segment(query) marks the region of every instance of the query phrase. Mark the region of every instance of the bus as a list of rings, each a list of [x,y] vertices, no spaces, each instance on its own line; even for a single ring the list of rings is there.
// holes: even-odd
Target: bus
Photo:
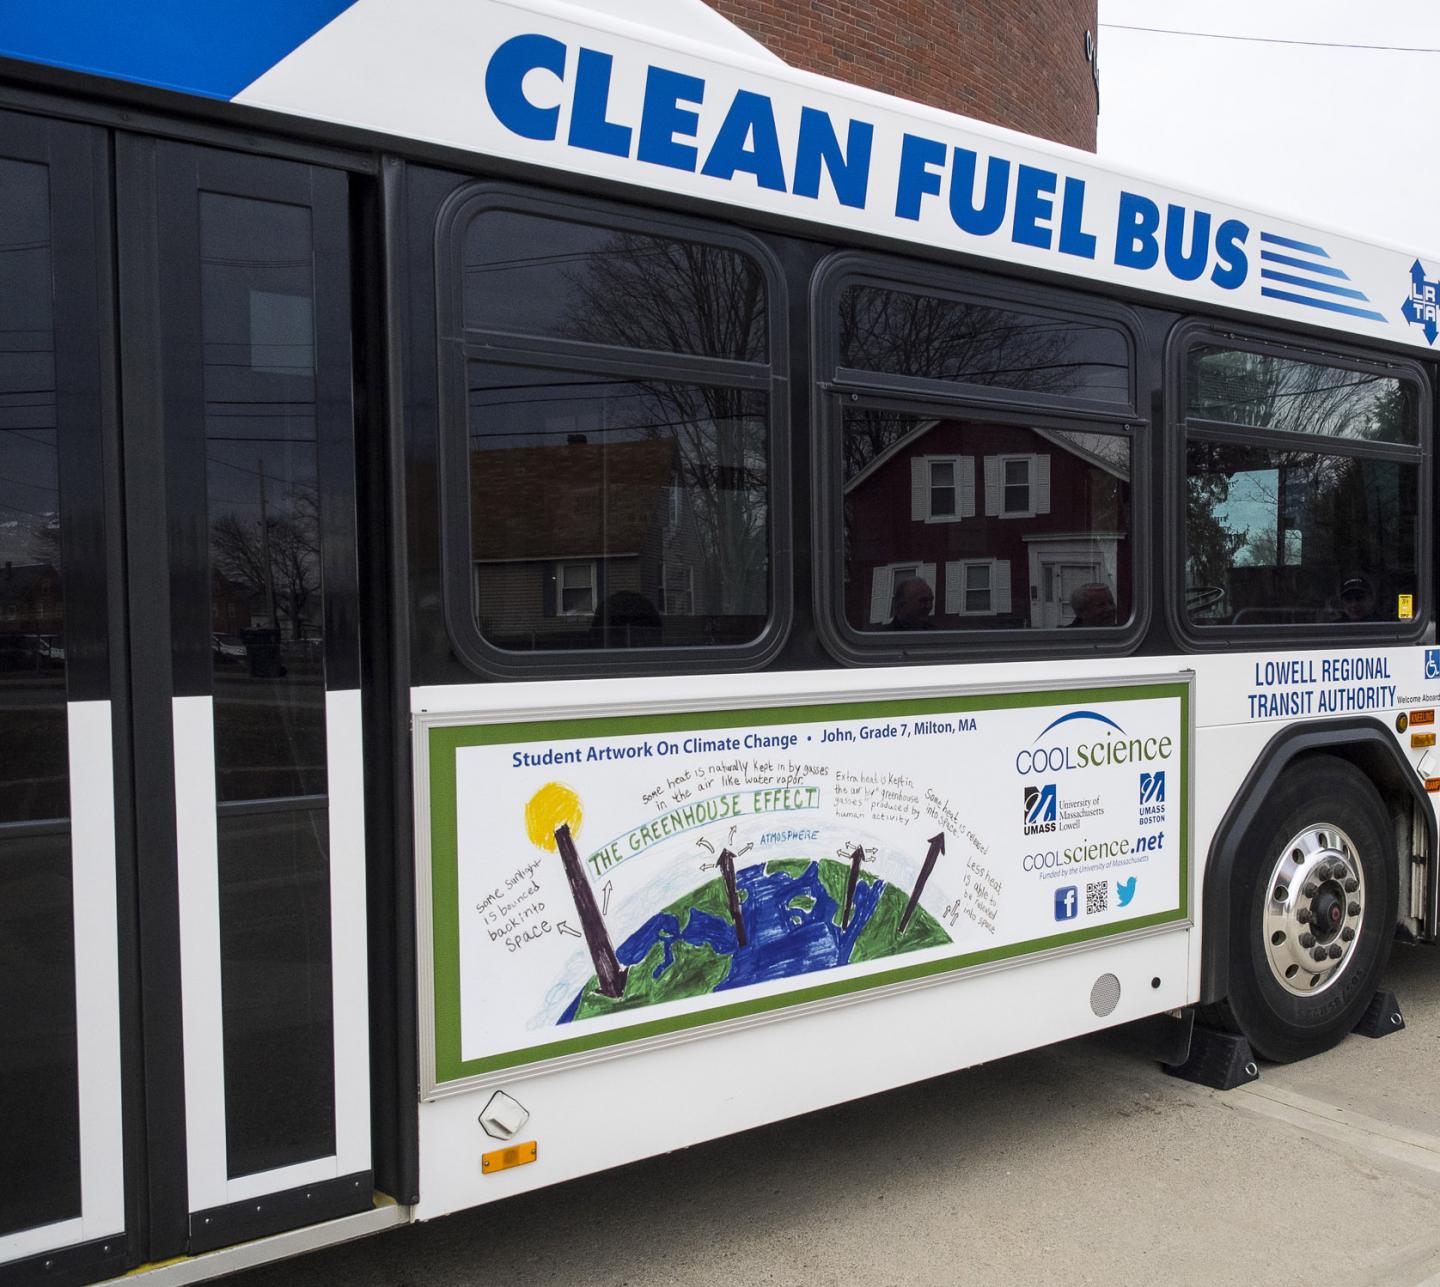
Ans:
[[[0,45],[0,1099],[0,1283],[94,1281],[139,1270],[176,1283],[466,1208],[1119,1023],[1193,1013],[1271,1062],[1301,1059],[1340,1042],[1371,1004],[1393,940],[1435,941],[1437,755],[1433,440],[1440,261],[1109,169],[1093,156],[792,69],[736,37],[704,6],[669,5],[659,27],[562,0],[95,5],[12,5]]]

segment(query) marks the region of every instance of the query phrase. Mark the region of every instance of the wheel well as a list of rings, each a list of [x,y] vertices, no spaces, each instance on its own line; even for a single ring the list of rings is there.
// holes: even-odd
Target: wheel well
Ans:
[[[1374,784],[1391,818],[1395,839],[1394,862],[1400,896],[1401,924],[1414,937],[1435,940],[1435,918],[1428,905],[1416,917],[1410,907],[1411,869],[1414,856],[1422,857],[1426,871],[1427,904],[1434,898],[1437,844],[1434,813],[1416,773],[1403,756],[1391,730],[1376,718],[1359,718],[1291,726],[1280,731],[1264,748],[1227,810],[1213,838],[1204,874],[1201,1003],[1209,1004],[1222,999],[1228,991],[1230,881],[1240,847],[1266,795],[1280,775],[1311,756],[1326,755],[1348,761]]]

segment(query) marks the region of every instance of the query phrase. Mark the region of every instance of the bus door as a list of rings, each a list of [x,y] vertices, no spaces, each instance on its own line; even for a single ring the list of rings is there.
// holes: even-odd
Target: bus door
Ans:
[[[347,176],[331,169],[118,134],[70,122],[0,111],[0,1104],[0,1282],[91,1281],[137,1264],[218,1247],[372,1206],[350,327]]]
[[[123,135],[115,140],[120,340],[142,922],[148,896],[175,915],[175,936],[141,946],[157,971],[177,966],[180,1048],[153,1052],[147,1087],[180,1069],[161,1165],[182,1169],[185,1246],[192,1253],[370,1206],[369,1068],[347,176],[319,167]]]
[[[99,350],[106,160],[104,135],[78,125],[0,112],[0,1107],[0,1282],[34,1281],[60,1250],[69,1250],[77,1273],[96,1278],[125,1267],[127,1226],[122,1100],[120,901],[129,893],[117,856],[114,750],[126,734],[113,720],[112,641],[118,620],[107,577],[119,554],[106,521],[105,437],[115,426],[101,396],[105,373]]]

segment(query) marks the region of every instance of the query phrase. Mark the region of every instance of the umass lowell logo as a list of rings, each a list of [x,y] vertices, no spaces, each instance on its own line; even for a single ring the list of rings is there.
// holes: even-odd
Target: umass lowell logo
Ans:
[[[1055,783],[1036,786],[1025,786],[1024,791],[1024,835],[1055,832],[1057,824],[1057,799]]]
[[[1426,279],[1422,263],[1417,259],[1411,269],[1411,287],[1409,295],[1402,305],[1402,314],[1410,324],[1420,325],[1429,343],[1434,344],[1440,331],[1440,279]]]

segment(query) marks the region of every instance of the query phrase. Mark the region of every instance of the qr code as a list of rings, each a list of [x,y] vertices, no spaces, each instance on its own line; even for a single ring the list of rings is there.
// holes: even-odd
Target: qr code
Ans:
[[[1092,915],[1105,912],[1108,908],[1108,882],[1104,881],[1086,884],[1086,902],[1087,914]]]

